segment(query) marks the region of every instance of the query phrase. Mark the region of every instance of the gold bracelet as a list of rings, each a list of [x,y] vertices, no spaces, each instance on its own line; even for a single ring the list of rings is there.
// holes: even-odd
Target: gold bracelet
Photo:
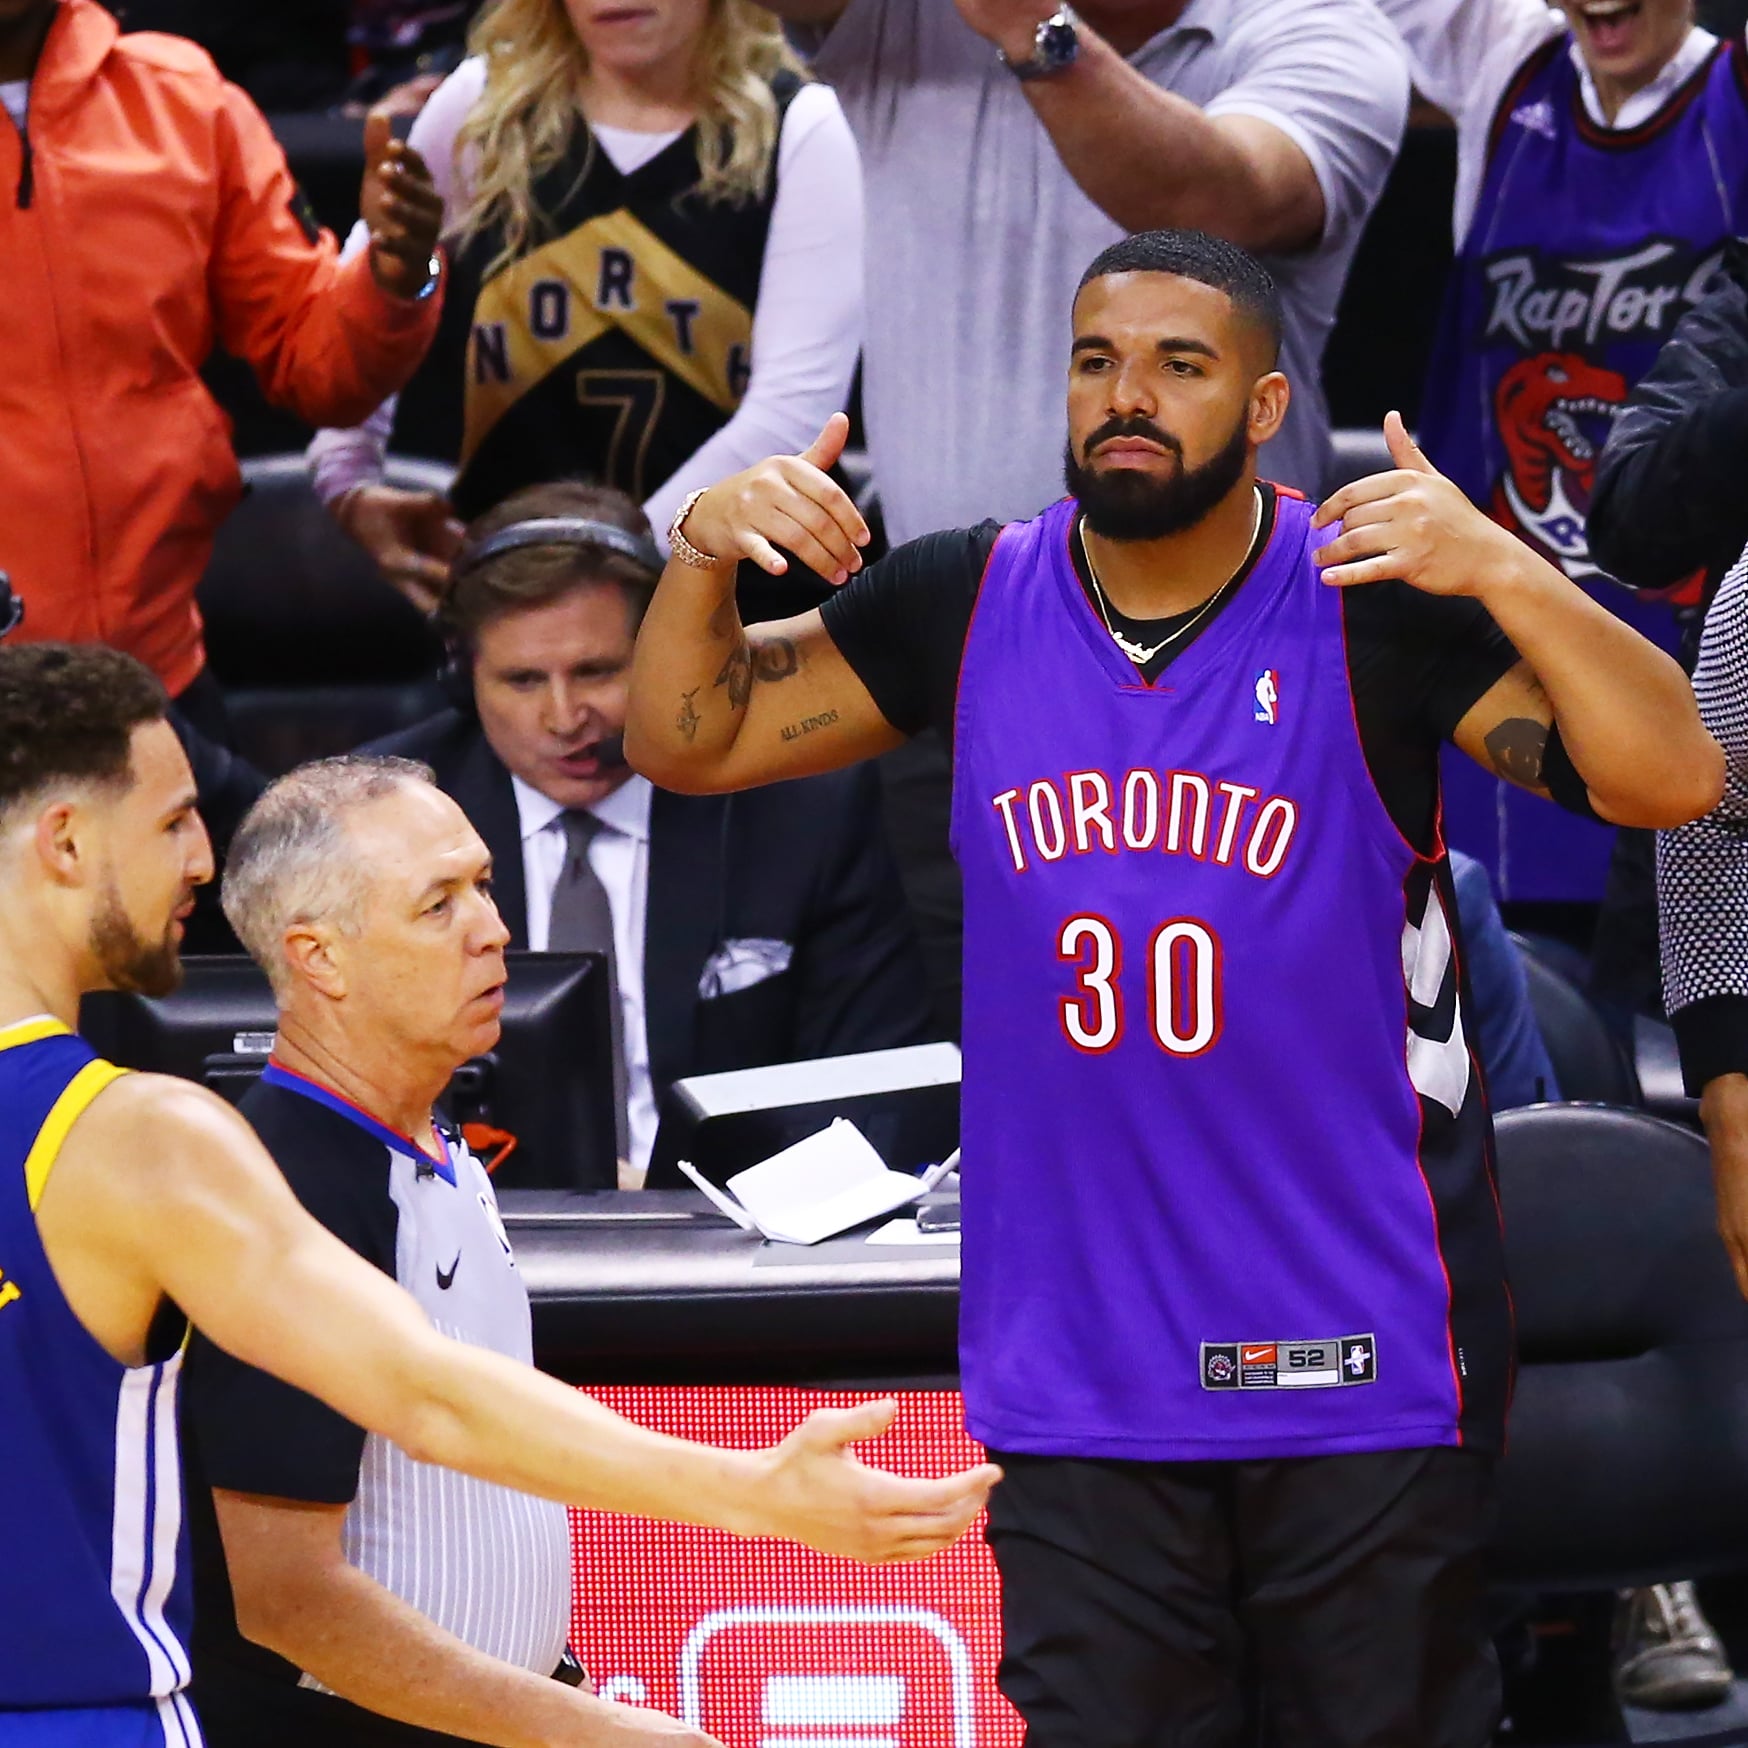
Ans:
[[[671,555],[687,566],[700,569],[715,568],[724,561],[699,550],[687,540],[682,530],[684,522],[695,505],[704,494],[704,489],[692,491],[682,503],[671,521],[668,532]]]

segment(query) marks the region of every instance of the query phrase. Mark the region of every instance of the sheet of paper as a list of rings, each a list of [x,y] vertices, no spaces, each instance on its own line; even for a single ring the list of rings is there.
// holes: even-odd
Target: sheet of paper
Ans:
[[[797,1244],[811,1245],[909,1205],[929,1190],[930,1180],[888,1170],[877,1152],[850,1120],[840,1118],[828,1127],[730,1178],[724,1190],[712,1192],[693,1171],[685,1174],[727,1212],[731,1201],[768,1239]]]

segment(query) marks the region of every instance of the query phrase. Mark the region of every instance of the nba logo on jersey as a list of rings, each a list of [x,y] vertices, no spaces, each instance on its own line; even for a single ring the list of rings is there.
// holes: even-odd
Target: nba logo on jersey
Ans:
[[[1254,689],[1255,706],[1254,720],[1273,726],[1278,725],[1278,672],[1270,667],[1260,672],[1255,680]]]

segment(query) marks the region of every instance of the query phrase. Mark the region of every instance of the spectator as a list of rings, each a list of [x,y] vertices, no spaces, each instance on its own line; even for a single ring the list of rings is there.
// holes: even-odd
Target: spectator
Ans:
[[[1677,630],[1666,606],[1637,602],[1605,576],[1589,546],[1586,524],[1601,448],[1633,385],[1649,367],[1683,311],[1703,294],[1724,244],[1748,219],[1748,122],[1740,44],[1732,51],[1694,23],[1691,0],[1652,0],[1617,10],[1540,0],[1378,0],[1406,40],[1418,87],[1457,118],[1459,168],[1454,228],[1458,253],[1424,400],[1421,435],[1430,457],[1480,504],[1648,635],[1673,648]],[[1511,896],[1594,898],[1607,843],[1591,828],[1477,782],[1452,795],[1452,833],[1494,863],[1510,852]],[[1656,961],[1649,840],[1618,840],[1593,974],[1593,994],[1620,1013],[1655,1005]]]
[[[418,159],[373,122],[362,199],[372,241],[357,261],[339,265],[332,239],[316,231],[261,114],[192,44],[151,34],[124,36],[96,0],[10,0],[0,18],[0,187],[0,256],[7,268],[7,315],[0,332],[0,562],[27,606],[21,637],[112,643],[151,666],[196,726],[210,729],[222,715],[215,684],[206,674],[195,592],[219,524],[242,489],[226,423],[198,376],[215,341],[252,362],[270,399],[316,422],[357,416],[411,373],[436,324],[438,200]]]
[[[1747,557],[1728,573],[1707,612],[1693,679],[1703,723],[1726,750],[1726,794],[1716,809],[1701,820],[1658,835],[1657,894],[1660,919],[1664,1004],[1676,1031],[1686,1091],[1700,1099],[1700,1114],[1711,1149],[1720,1230],[1739,1284],[1748,1295],[1748,956],[1742,944],[1748,939],[1748,562]],[[1677,1646],[1690,1636],[1679,1618],[1664,1635]],[[1715,1650],[1717,1638],[1701,1618],[1696,1624]]]
[[[669,795],[633,773],[620,752],[633,642],[660,563],[637,505],[611,489],[567,483],[527,489],[475,524],[442,611],[465,671],[463,704],[372,748],[427,762],[494,851],[496,897],[516,947],[610,946],[617,970],[629,1178],[640,1183],[653,1142],[660,1095],[673,1080],[699,1073],[911,1044],[927,1035],[927,984],[888,853],[878,833],[876,788],[868,766],[730,798]],[[574,519],[538,545],[499,547],[536,518]],[[610,915],[611,940],[586,936],[590,901]]]
[[[1093,0],[1056,15],[1045,0],[776,0],[778,13],[823,35],[814,68],[838,89],[862,154],[868,189],[870,251],[864,393],[869,449],[887,534],[896,545],[938,529],[1032,515],[1060,494],[1064,439],[1059,360],[1080,264],[1127,230],[1198,226],[1264,255],[1281,288],[1287,323],[1283,355],[1295,389],[1283,432],[1263,454],[1264,473],[1314,495],[1324,487],[1329,445],[1319,366],[1351,256],[1399,145],[1409,94],[1399,51],[1364,0]],[[945,838],[949,787],[945,747],[930,732],[883,761],[889,828],[927,953],[939,1025],[959,1026],[960,890]],[[954,186],[941,186],[942,165],[954,166]]]
[[[419,434],[424,453],[447,453],[462,464],[452,495],[459,516],[476,517],[522,486],[565,477],[596,477],[641,501],[660,530],[689,492],[777,447],[800,448],[847,396],[860,337],[862,211],[854,143],[831,91],[805,82],[772,19],[741,0],[652,0],[632,14],[602,12],[577,0],[495,0],[473,28],[473,57],[430,99],[410,137],[435,172],[456,254],[447,330],[426,369],[446,373],[447,422]],[[321,432],[312,448],[318,491],[392,581],[423,607],[433,604],[460,531],[441,498],[389,489],[379,482],[395,411],[391,401],[355,430]]]

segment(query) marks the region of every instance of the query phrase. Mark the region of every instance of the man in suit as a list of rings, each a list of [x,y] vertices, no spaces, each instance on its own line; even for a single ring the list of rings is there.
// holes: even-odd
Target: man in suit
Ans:
[[[641,1183],[664,1089],[688,1075],[917,1043],[930,1034],[927,980],[894,867],[880,833],[876,781],[866,766],[729,796],[679,796],[655,788],[626,765],[620,748],[635,635],[661,565],[640,509],[624,495],[600,486],[561,482],[520,491],[471,527],[440,610],[453,650],[453,707],[370,748],[426,762],[493,850],[495,898],[517,948],[610,950],[618,993],[622,1180]]]

